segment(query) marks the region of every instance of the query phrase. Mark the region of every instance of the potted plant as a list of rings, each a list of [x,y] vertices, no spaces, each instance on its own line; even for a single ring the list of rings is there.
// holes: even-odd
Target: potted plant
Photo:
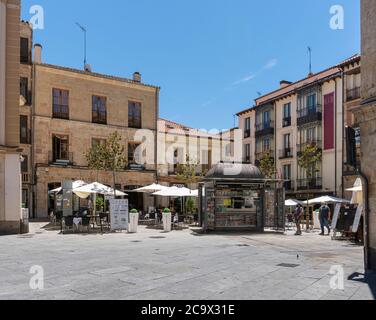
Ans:
[[[163,211],[162,217],[164,230],[166,232],[170,232],[171,230],[171,213],[170,209],[166,208]]]
[[[129,218],[130,218],[128,232],[131,233],[137,233],[138,226],[139,214],[138,210],[137,209],[133,209],[130,211]]]

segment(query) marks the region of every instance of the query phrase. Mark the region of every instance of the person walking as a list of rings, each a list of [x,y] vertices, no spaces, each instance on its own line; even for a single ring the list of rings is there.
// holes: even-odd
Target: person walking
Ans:
[[[330,235],[331,231],[329,223],[331,212],[330,208],[329,207],[326,203],[322,203],[320,208],[319,211],[319,216],[321,228],[321,232],[320,235],[325,235],[325,228],[329,229],[328,230],[328,235]]]
[[[301,221],[303,213],[303,209],[301,205],[299,203],[296,207],[294,214],[295,224],[296,222],[297,232],[296,231],[295,235],[302,235],[301,226]]]

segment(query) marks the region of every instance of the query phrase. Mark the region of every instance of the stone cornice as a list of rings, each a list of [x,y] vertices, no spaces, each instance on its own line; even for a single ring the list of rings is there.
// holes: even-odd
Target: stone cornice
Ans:
[[[352,111],[355,115],[357,117],[357,121],[361,123],[363,122],[374,121],[376,120],[376,100],[369,100],[371,99],[364,101],[363,102],[359,107],[353,109]]]

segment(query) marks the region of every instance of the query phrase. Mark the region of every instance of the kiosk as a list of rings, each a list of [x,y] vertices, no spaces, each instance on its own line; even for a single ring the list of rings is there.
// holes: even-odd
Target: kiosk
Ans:
[[[284,200],[284,192],[283,188],[278,189],[276,180],[265,179],[260,170],[256,166],[249,164],[230,164],[220,163],[211,169],[204,178],[204,182],[200,184],[199,191],[200,224],[205,231],[234,231],[238,230],[243,231],[253,231],[262,232],[266,227],[285,230]]]

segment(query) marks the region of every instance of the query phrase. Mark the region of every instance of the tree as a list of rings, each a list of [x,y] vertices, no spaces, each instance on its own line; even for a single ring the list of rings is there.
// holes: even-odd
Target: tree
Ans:
[[[264,176],[267,178],[273,178],[273,177],[275,174],[275,166],[274,159],[270,154],[268,151],[267,153],[265,153],[260,161],[259,168]]]
[[[124,170],[127,163],[127,160],[125,156],[125,148],[121,141],[122,140],[120,135],[116,130],[113,134],[112,133],[103,145],[102,155],[104,166],[104,170],[112,172],[114,197],[116,197],[116,192],[115,188],[116,182],[116,175],[118,171]]]
[[[308,185],[316,173],[319,172],[319,167],[318,165],[322,158],[322,150],[318,147],[316,143],[312,142],[313,143],[307,143],[302,146],[302,150],[298,156],[298,162],[299,166],[305,170],[308,181]],[[306,225],[307,231],[309,228],[309,215],[307,212],[306,217]],[[309,198],[307,201],[307,210],[309,213],[308,202]]]
[[[117,131],[112,134],[109,137],[103,144],[98,144],[94,146],[89,150],[85,154],[88,164],[89,168],[97,170],[97,179],[99,170],[110,171],[112,172],[114,196],[116,197],[116,192],[115,188],[116,182],[116,173],[119,171],[124,169],[127,163],[127,160],[125,156],[125,149],[121,142],[121,137]]]
[[[96,180],[97,182],[99,179],[99,171],[104,170],[105,166],[103,154],[103,144],[97,144],[93,146],[90,149],[84,153],[87,162],[90,169],[95,170],[97,175]]]
[[[197,166],[198,168],[199,164],[197,161],[190,159],[189,155],[186,155],[186,160],[184,164],[178,164],[177,169],[177,178],[187,185],[199,182],[200,181],[202,177],[202,173],[199,175],[196,174]]]
[[[319,168],[318,165],[322,158],[322,152],[320,148],[318,147],[316,143],[307,143],[303,145],[300,155],[298,157],[298,162],[299,166],[305,170],[306,172],[307,179],[312,179],[314,175],[318,172],[319,172]]]

